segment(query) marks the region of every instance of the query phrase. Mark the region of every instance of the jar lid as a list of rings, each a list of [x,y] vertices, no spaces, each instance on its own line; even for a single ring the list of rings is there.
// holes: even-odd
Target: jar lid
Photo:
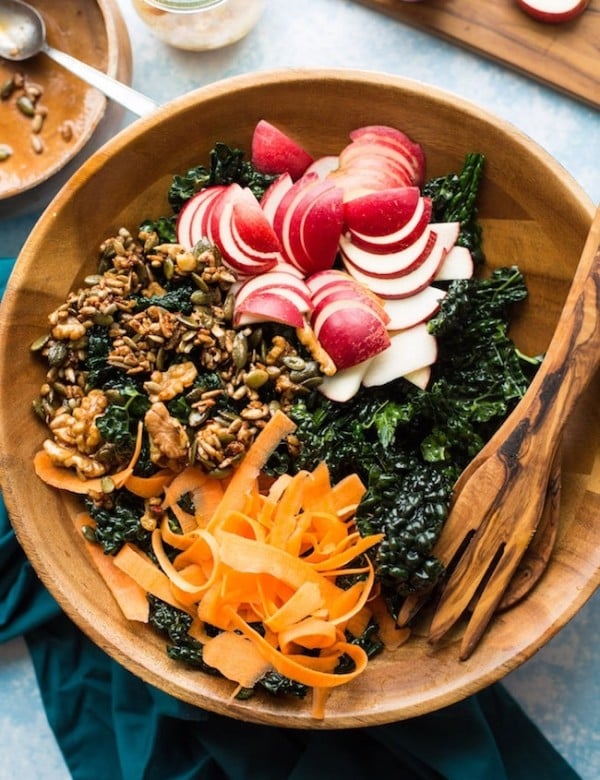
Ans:
[[[215,7],[222,4],[226,0],[144,0],[147,4],[161,10],[178,12],[183,13],[190,13]]]

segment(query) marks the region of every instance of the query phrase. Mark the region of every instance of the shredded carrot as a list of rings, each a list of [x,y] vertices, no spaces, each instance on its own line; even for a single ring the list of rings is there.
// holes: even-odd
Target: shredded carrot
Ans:
[[[81,477],[71,469],[56,465],[44,448],[36,453],[33,460],[35,471],[38,477],[51,486],[84,495],[91,493],[102,493],[113,488],[121,488],[133,474],[133,470],[141,452],[143,432],[143,425],[140,421],[138,428],[136,442],[133,454],[127,467],[116,473],[109,476],[88,479]]]
[[[367,654],[359,645],[346,641],[346,630],[358,637],[371,620],[375,574],[367,552],[382,540],[381,533],[363,537],[357,532],[353,517],[366,489],[357,475],[351,475],[333,485],[327,465],[321,462],[314,470],[267,479],[262,471],[273,451],[296,427],[284,413],[278,411],[266,424],[227,483],[211,478],[198,467],[189,466],[178,474],[160,473],[144,480],[131,476],[133,464],[122,484],[144,498],[158,498],[164,515],[151,536],[154,561],[129,542],[122,547],[112,562],[112,568],[136,587],[136,594],[150,594],[186,612],[193,618],[189,634],[203,644],[203,659],[238,686],[252,687],[270,668],[313,689],[312,716],[322,718],[330,691],[353,680],[367,668]],[[343,587],[337,582],[340,575],[357,576],[353,585]],[[194,510],[185,511],[180,504],[184,496],[190,496]],[[351,671],[338,672],[340,658],[349,659]],[[205,630],[207,625],[220,630],[214,637]],[[113,593],[120,585],[107,582]]]
[[[203,646],[202,659],[210,666],[221,672],[224,676],[245,688],[251,688],[264,674],[272,669],[271,664],[267,661],[253,642],[240,634],[232,632],[223,632],[206,640]]]
[[[127,490],[136,495],[143,498],[150,498],[159,495],[169,484],[173,480],[175,476],[173,472],[165,469],[160,471],[153,475],[148,477],[141,477],[131,474],[124,483]]]

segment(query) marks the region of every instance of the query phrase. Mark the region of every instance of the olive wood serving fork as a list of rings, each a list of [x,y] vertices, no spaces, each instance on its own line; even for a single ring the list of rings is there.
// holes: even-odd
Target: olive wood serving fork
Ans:
[[[443,638],[469,608],[471,613],[462,638],[459,658],[464,661],[471,655],[503,597],[537,529],[546,501],[563,429],[571,412],[600,364],[600,206],[594,218],[558,324],[541,366],[519,405],[459,478],[455,487],[453,505],[433,553],[446,565],[454,564],[432,618],[428,640],[434,644]],[[398,618],[399,625],[405,623],[420,607],[422,598],[408,599]]]

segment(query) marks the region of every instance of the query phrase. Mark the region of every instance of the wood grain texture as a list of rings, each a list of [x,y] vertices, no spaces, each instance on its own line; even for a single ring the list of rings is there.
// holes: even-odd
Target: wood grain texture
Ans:
[[[521,11],[513,0],[427,0],[421,3],[408,3],[401,0],[357,0],[363,4],[383,12],[405,23],[470,49],[485,57],[490,58],[548,85],[596,107],[600,107],[600,0],[593,0],[581,16],[567,23],[547,24],[536,21]]]
[[[149,628],[126,622],[90,562],[72,519],[80,507],[78,500],[46,487],[33,474],[32,459],[46,433],[30,408],[46,373],[28,348],[47,328],[47,316],[86,275],[95,269],[99,244],[123,225],[134,231],[142,219],[165,215],[167,190],[173,174],[205,161],[216,139],[248,149],[255,122],[265,117],[318,154],[335,154],[346,143],[350,129],[372,123],[396,125],[424,145],[430,177],[459,169],[467,151],[481,151],[487,158],[480,208],[488,262],[494,267],[519,259],[532,295],[513,332],[521,347],[536,352],[547,348],[564,302],[592,219],[594,206],[559,164],[513,126],[469,103],[431,87],[395,77],[342,70],[289,70],[273,73],[251,74],[204,87],[157,110],[156,115],[136,121],[91,157],[53,201],[30,235],[10,278],[0,309],[0,467],[2,489],[15,531],[39,576],[63,608],[90,638],[133,673],[184,701],[243,720],[302,728],[342,728],[389,722],[429,712],[459,700],[496,681],[530,657],[564,625],[594,592],[600,580],[600,380],[597,375],[566,431],[559,530],[552,559],[537,587],[513,608],[496,617],[476,655],[464,663],[458,661],[457,640],[452,633],[433,651],[428,643],[426,615],[414,625],[411,640],[374,660],[358,681],[333,692],[328,702],[324,723],[310,718],[310,703],[258,696],[246,702],[231,699],[232,685],[194,671],[165,657],[164,640]],[[460,125],[461,133],[447,131]]]

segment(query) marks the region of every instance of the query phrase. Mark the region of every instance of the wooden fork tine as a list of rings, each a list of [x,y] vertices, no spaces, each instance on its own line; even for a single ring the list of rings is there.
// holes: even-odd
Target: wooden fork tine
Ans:
[[[451,563],[461,548],[477,530],[481,523],[481,518],[472,513],[472,500],[482,489],[475,479],[467,481],[456,502],[452,507],[435,547],[434,555],[446,569]],[[406,626],[429,599],[431,594],[430,590],[408,595],[398,613],[397,626]],[[494,492],[490,491],[490,505],[486,511],[491,511],[494,496]],[[482,464],[478,462],[476,470]],[[469,468],[469,474],[474,472]]]
[[[470,656],[481,638],[500,602],[524,554],[526,547],[518,544],[504,547],[501,557],[485,585],[484,589],[477,599],[464,633],[462,638],[459,657],[461,661],[467,660]]]
[[[491,511],[479,512],[482,522],[453,571],[443,591],[430,628],[429,640],[433,643],[438,642],[460,618],[469,605],[485,575],[491,573],[483,591],[478,597],[474,611],[477,615],[473,621],[466,646],[474,647],[502,596],[528,546],[540,520],[545,502],[547,485],[528,484],[528,500],[513,484],[508,492],[502,489],[504,467],[499,458],[491,458],[479,470],[472,482],[481,483],[481,475],[491,478],[493,484],[499,485]],[[468,495],[467,485],[457,501],[457,507],[462,501],[462,495]],[[494,601],[491,613],[486,606]],[[504,522],[498,522],[498,513],[504,518]],[[483,604],[478,611],[479,601],[484,598]],[[521,473],[521,482],[525,482],[525,477]],[[494,572],[490,569],[495,562]],[[501,553],[499,560],[493,560]],[[499,575],[494,579],[496,569]]]

